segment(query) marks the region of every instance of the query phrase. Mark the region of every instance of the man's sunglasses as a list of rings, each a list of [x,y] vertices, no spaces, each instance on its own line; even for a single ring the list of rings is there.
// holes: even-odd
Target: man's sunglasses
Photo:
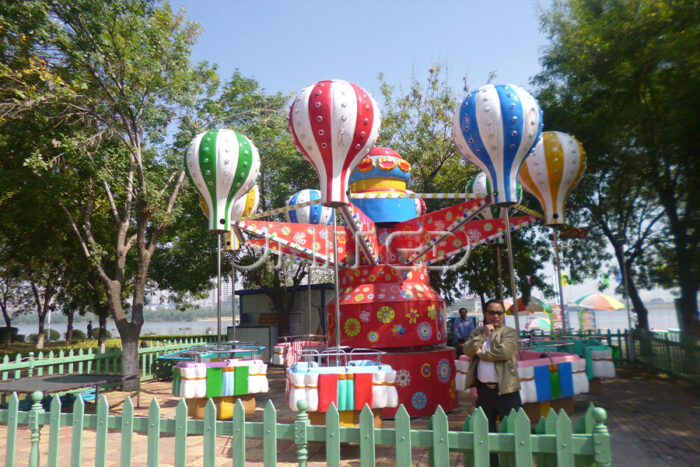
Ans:
[[[495,311],[489,310],[488,309],[487,314],[492,315],[496,315],[500,316],[505,314],[504,313],[503,311]]]

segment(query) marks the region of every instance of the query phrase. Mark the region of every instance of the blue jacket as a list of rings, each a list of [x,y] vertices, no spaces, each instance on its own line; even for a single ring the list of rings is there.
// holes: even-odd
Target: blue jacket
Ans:
[[[460,317],[459,319],[455,320],[454,327],[455,339],[466,341],[469,337],[470,334],[475,327],[472,319],[467,318],[463,322]]]

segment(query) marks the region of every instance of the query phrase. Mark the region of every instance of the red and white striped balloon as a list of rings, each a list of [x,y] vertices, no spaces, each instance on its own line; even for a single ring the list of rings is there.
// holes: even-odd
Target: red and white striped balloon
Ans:
[[[297,147],[314,166],[319,176],[322,204],[335,206],[350,203],[347,194],[349,176],[356,165],[373,148],[378,136],[381,118],[378,106],[372,96],[359,86],[343,80],[324,80],[316,83],[302,90],[295,100],[290,110],[289,123]]]

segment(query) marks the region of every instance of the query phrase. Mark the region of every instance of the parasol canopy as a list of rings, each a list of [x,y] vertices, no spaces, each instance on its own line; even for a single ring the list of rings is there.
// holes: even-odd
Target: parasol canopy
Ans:
[[[552,313],[552,308],[543,301],[539,299],[534,297],[530,297],[528,302],[525,304],[522,297],[518,297],[518,307],[519,313],[529,312],[528,313],[542,312],[550,314]],[[506,309],[506,314],[512,314],[512,303],[508,302]]]
[[[540,317],[531,319],[526,325],[524,329],[531,330],[537,329],[546,330],[551,330],[551,324],[549,320],[545,318]]]
[[[616,310],[623,309],[624,307],[623,303],[612,297],[599,293],[594,294],[589,294],[582,297],[575,301],[576,304],[594,310]]]

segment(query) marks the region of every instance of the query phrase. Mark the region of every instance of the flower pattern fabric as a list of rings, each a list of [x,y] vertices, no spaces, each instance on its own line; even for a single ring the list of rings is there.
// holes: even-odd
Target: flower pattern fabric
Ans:
[[[405,369],[402,369],[397,371],[396,380],[396,384],[401,387],[405,387],[409,385],[411,381],[411,376],[409,371]]]
[[[418,336],[421,340],[425,341],[429,340],[432,334],[432,329],[429,323],[428,322],[424,322],[419,325],[417,332]]]
[[[411,402],[414,408],[418,410],[424,409],[427,404],[427,397],[425,393],[421,392],[416,392],[412,397]]]
[[[391,307],[387,306],[383,306],[378,309],[377,313],[377,317],[381,322],[385,324],[389,323],[394,320],[395,315],[395,311]]]
[[[345,332],[348,336],[353,337],[357,336],[360,332],[361,328],[361,324],[356,318],[350,318],[345,321],[344,328]]]
[[[444,358],[439,361],[438,366],[437,372],[438,380],[443,383],[447,383],[450,379],[450,372],[451,374],[449,362],[447,359]]]

